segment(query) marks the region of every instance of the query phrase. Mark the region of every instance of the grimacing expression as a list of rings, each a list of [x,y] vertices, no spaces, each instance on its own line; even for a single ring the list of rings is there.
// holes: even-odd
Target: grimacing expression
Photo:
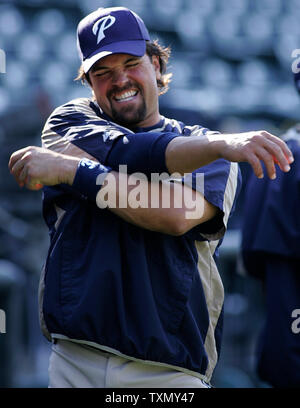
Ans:
[[[132,127],[137,126],[142,127],[153,126],[159,121],[158,94],[157,79],[161,78],[159,59],[155,56],[150,57],[146,54],[142,57],[137,57],[127,54],[115,54],[107,56],[95,63],[89,72],[90,82],[97,102],[103,111],[117,123],[126,126]]]

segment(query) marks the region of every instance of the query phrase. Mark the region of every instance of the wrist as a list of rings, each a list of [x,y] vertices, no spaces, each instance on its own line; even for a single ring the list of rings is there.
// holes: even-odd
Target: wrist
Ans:
[[[83,198],[95,201],[98,193],[103,183],[106,176],[112,169],[97,162],[85,158],[78,161],[77,164],[75,175],[73,179],[72,186]]]
[[[217,134],[212,134],[207,136],[209,152],[210,157],[214,160],[218,159],[223,157],[225,147],[224,136],[225,135]]]
[[[57,167],[59,171],[59,183],[64,184],[72,185],[74,181],[77,170],[80,160],[79,158],[73,157],[68,157],[70,156],[63,158],[63,161],[61,157],[58,157],[58,165]]]

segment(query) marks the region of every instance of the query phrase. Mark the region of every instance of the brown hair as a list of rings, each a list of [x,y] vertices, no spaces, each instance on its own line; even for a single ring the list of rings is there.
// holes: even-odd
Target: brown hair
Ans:
[[[169,88],[169,84],[171,80],[172,73],[166,73],[168,61],[171,53],[170,47],[164,47],[159,44],[158,40],[151,41],[153,42],[147,41],[146,44],[146,53],[150,58],[154,55],[159,57],[160,68],[161,78],[157,80],[157,85],[159,89],[159,95],[166,93]],[[78,74],[75,80],[80,80],[83,84],[87,83],[91,85],[89,77],[89,74],[84,72],[82,64],[78,70]]]

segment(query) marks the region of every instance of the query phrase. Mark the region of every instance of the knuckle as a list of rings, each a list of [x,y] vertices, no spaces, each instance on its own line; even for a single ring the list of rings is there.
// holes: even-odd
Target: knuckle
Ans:
[[[244,141],[243,142],[240,146],[240,151],[242,151],[244,153],[251,153],[252,149],[252,139],[248,139]]]
[[[260,166],[259,161],[255,155],[251,154],[249,154],[247,160],[252,167],[256,168]]]
[[[244,154],[247,156],[245,157],[254,156],[256,155],[257,146],[257,143],[255,141],[251,140],[244,146]]]
[[[267,139],[271,139],[273,140],[278,139],[278,137],[272,134],[265,130],[261,130],[260,132],[261,136],[262,136],[266,139],[267,137]]]
[[[277,142],[280,149],[283,150],[289,150],[288,146],[286,144],[282,139],[278,138],[277,137]]]
[[[32,177],[34,172],[33,168],[31,164],[32,163],[28,163],[26,166],[26,172],[27,176]]]
[[[32,153],[30,150],[26,152],[23,157],[23,160],[27,161],[31,161],[30,160],[32,157]]]
[[[277,156],[284,156],[283,153],[282,148],[280,146],[276,145],[274,146],[274,150]]]
[[[270,163],[274,161],[272,160],[274,160],[272,155],[266,150],[261,150],[259,154],[259,158],[265,162],[266,163]]]
[[[259,133],[254,133],[251,139],[252,144],[254,144],[258,143],[262,140],[263,136]]]

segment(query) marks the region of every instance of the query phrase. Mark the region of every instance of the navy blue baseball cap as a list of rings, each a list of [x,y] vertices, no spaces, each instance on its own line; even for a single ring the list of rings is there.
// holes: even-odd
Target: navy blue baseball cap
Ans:
[[[144,55],[146,51],[146,41],[151,40],[148,31],[142,19],[135,12],[123,7],[114,7],[110,8],[100,8],[85,17],[79,22],[77,30],[77,43],[84,71],[86,74],[95,62],[108,55],[119,53],[124,53],[140,57]]]

